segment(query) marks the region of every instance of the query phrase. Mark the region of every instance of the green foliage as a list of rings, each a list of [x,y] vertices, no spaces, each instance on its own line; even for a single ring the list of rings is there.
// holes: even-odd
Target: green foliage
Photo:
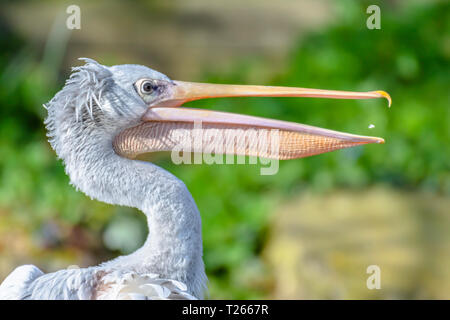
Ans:
[[[278,71],[269,84],[361,91],[387,90],[393,98],[392,108],[388,109],[385,100],[346,101],[315,99],[248,98],[212,100],[190,105],[281,119],[365,135],[377,135],[385,138],[386,144],[359,147],[299,160],[281,162],[279,172],[272,176],[261,176],[257,165],[173,165],[166,157],[156,162],[181,178],[191,191],[202,213],[205,260],[210,281],[212,298],[261,298],[268,292],[270,284],[260,280],[268,275],[259,255],[269,232],[269,214],[280,200],[306,188],[323,193],[334,188],[360,188],[379,183],[410,189],[423,189],[444,194],[450,194],[449,153],[449,70],[450,46],[449,37],[450,9],[447,1],[431,5],[412,5],[392,11],[382,8],[382,30],[368,30],[365,26],[365,6],[351,2],[351,10],[338,10],[337,24],[301,40],[293,49],[285,70]],[[49,219],[62,219],[66,224],[79,225],[100,232],[114,216],[123,219],[123,208],[116,208],[89,199],[70,186],[62,166],[46,142],[43,120],[46,111],[41,107],[62,86],[45,79],[49,71],[39,64],[31,48],[24,48],[20,39],[2,28],[0,38],[3,53],[0,59],[0,209],[17,216],[36,228]],[[254,72],[251,62],[244,68],[238,66],[227,75],[206,75],[204,81],[228,83],[245,83],[249,73]],[[375,129],[368,129],[369,124],[375,124]]]

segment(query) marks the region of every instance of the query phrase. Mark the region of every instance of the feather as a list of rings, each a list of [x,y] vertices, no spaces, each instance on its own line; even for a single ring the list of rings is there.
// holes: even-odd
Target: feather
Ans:
[[[187,292],[187,286],[178,281],[160,278],[155,274],[146,274],[142,275],[135,273],[122,273],[118,271],[109,273],[102,277],[102,283],[101,287],[104,288],[96,293],[98,300],[109,300],[113,299],[128,300],[141,299],[150,300],[183,299],[197,299]]]

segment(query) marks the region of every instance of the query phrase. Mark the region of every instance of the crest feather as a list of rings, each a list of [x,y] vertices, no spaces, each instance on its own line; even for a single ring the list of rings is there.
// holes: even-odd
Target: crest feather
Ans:
[[[63,137],[71,128],[67,125],[74,122],[83,121],[83,114],[87,113],[93,120],[93,106],[95,105],[102,109],[101,99],[102,93],[112,79],[112,74],[108,67],[102,65],[92,59],[86,58],[81,58],[78,60],[83,60],[85,64],[77,67],[73,67],[70,77],[66,81],[65,86],[44,106],[48,111],[48,115],[45,121],[45,124],[48,131],[47,135],[52,146],[60,158],[64,156],[60,154],[61,148],[61,143],[57,141],[57,137]]]

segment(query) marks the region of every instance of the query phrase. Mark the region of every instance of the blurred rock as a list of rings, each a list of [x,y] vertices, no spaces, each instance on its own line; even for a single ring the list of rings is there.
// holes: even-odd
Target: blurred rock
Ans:
[[[450,299],[450,218],[449,214],[450,198],[430,194],[401,192],[391,189],[376,188],[365,191],[356,192],[342,191],[321,195],[306,194],[282,207],[272,218],[272,234],[264,253],[274,277],[274,288],[271,298],[282,299],[431,299]],[[365,272],[369,265],[378,265],[381,269],[381,290],[369,290],[366,285],[367,278],[371,275]]]

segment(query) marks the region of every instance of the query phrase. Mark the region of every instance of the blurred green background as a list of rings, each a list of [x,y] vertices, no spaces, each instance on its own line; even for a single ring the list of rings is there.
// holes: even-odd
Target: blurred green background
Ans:
[[[107,205],[90,199],[70,186],[62,165],[47,142],[43,122],[45,111],[42,106],[61,88],[72,67],[81,64],[77,57],[89,57],[108,65],[127,63],[143,64],[160,71],[174,79],[209,82],[294,86],[361,91],[387,90],[394,100],[391,110],[383,100],[346,101],[317,99],[241,98],[202,101],[189,105],[287,120],[348,132],[385,137],[386,145],[368,145],[303,159],[281,162],[279,172],[272,176],[261,176],[259,165],[173,165],[167,154],[156,154],[151,160],[172,172],[186,183],[198,205],[203,219],[204,255],[210,290],[210,298],[365,299],[369,298],[450,299],[450,180],[449,119],[450,3],[446,1],[216,1],[116,1],[84,1],[2,1],[0,9],[0,281],[18,264],[33,263],[48,273],[74,264],[85,267],[134,250],[144,242],[147,230],[143,215],[136,210]],[[75,3],[81,7],[81,30],[68,31],[65,25],[67,6]],[[371,3],[381,7],[381,30],[368,30],[366,9]],[[368,290],[366,267],[374,264],[381,268],[381,290]]]

